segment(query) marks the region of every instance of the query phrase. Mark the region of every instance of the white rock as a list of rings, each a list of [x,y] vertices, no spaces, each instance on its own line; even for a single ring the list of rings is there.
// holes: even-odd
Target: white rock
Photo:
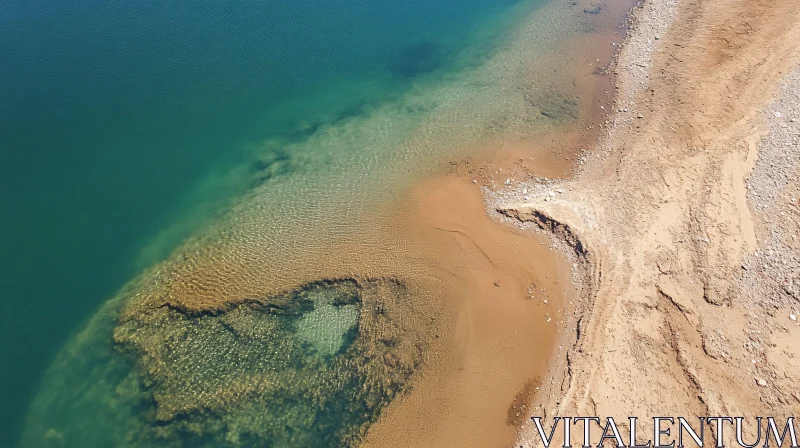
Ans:
[[[758,378],[757,379],[757,384],[760,386],[766,386],[767,384],[767,383],[764,379]]]
[[[528,189],[527,188],[523,188],[522,193],[524,195],[528,193]]]
[[[781,112],[777,111],[775,111],[774,114],[776,118],[781,118],[782,116]]]
[[[555,192],[551,191],[549,193],[548,191],[548,195],[551,197],[555,197],[556,196]]]
[[[797,320],[797,316],[794,314],[790,314],[789,317],[792,321],[796,321]]]

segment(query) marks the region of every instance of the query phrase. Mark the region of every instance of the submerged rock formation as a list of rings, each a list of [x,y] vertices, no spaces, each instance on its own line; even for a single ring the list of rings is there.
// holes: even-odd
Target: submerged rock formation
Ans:
[[[123,312],[112,334],[117,370],[105,362],[100,371],[93,371],[92,362],[85,363],[88,374],[72,380],[110,386],[97,394],[84,394],[86,385],[71,384],[66,387],[82,391],[78,401],[65,400],[47,405],[49,414],[61,416],[59,422],[49,421],[40,427],[51,446],[76,446],[85,444],[88,432],[63,417],[72,414],[82,421],[79,410],[89,396],[98,406],[108,406],[106,413],[118,413],[114,429],[98,425],[98,430],[119,431],[119,435],[99,437],[129,446],[215,446],[328,447],[356,445],[383,408],[403,389],[421,362],[423,339],[403,327],[396,310],[408,299],[405,286],[395,279],[344,279],[313,282],[266,298],[245,300],[220,311],[206,312],[191,311],[168,305]],[[82,346],[74,355],[88,351]]]

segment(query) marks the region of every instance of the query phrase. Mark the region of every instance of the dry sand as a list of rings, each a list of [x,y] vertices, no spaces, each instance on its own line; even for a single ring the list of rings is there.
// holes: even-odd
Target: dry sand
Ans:
[[[531,409],[532,415],[597,415],[627,422],[627,416],[796,415],[800,412],[800,397],[797,393],[800,329],[798,325],[800,256],[798,198],[800,75],[796,69],[800,54],[800,8],[795,0],[647,0],[635,15],[636,21],[616,65],[618,96],[598,147],[581,158],[581,171],[568,181],[514,183],[502,194],[489,192],[489,203],[510,221],[521,227],[536,225],[569,246],[583,300],[571,310],[564,345]],[[540,446],[530,423],[521,430],[519,446]]]

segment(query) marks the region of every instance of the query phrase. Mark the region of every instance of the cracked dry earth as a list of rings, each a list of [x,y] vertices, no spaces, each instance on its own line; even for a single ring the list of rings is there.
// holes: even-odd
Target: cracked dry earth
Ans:
[[[627,422],[627,416],[792,415],[800,414],[800,398],[792,386],[800,383],[800,329],[797,318],[800,250],[798,236],[798,159],[800,71],[796,71],[800,47],[800,10],[794,0],[647,0],[635,14],[635,23],[617,63],[618,104],[607,125],[605,137],[574,179],[535,191],[523,202],[499,206],[498,211],[518,221],[536,223],[580,243],[584,275],[581,304],[576,308],[568,341],[555,362],[553,383],[542,391],[532,409],[532,415],[556,416],[597,415]],[[535,430],[530,424],[522,429],[520,445],[536,446]],[[562,193],[547,192],[556,186]]]

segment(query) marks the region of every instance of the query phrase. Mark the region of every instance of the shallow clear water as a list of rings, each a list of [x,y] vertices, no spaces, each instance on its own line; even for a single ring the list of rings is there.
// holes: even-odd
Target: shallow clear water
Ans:
[[[255,160],[255,156],[280,160],[281,152],[262,151],[262,142],[293,142],[304,138],[325,124],[355,116],[404,92],[417,78],[475,62],[473,56],[461,54],[470,41],[486,45],[511,1],[303,1],[185,2],[11,1],[0,4],[0,207],[0,279],[3,313],[0,376],[0,445],[6,445],[18,434],[25,408],[47,364],[81,322],[131,276],[161,258],[223,206],[226,199],[252,186],[262,166],[278,171],[292,168]]]
[[[430,165],[504,133],[520,137],[574,119],[577,100],[550,66],[531,69],[547,50],[583,28],[542,1],[274,1],[234,2],[7,2],[0,6],[0,158],[0,206],[6,211],[0,224],[3,325],[0,417],[2,445],[10,444],[24,432],[24,446],[253,446],[328,446],[356,441],[419,364],[426,330],[409,330],[405,315],[424,294],[408,299],[393,286],[408,281],[410,289],[427,267],[406,262],[404,242],[386,239],[386,231],[364,215],[377,213]],[[297,291],[313,290],[319,280],[353,278],[357,300],[343,301],[323,291],[321,298],[298,299]],[[131,278],[137,278],[117,295],[113,292]]]

